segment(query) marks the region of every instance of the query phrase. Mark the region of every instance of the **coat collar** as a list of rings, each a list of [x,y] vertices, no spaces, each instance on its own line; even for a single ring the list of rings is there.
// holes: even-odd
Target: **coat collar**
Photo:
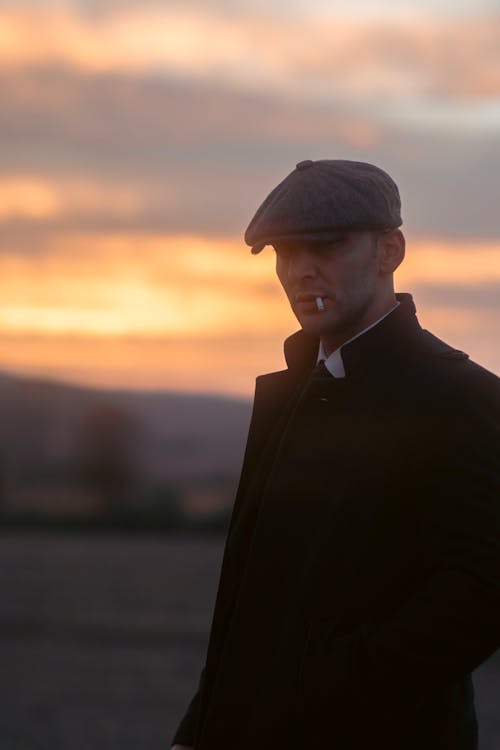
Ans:
[[[396,297],[400,304],[378,324],[359,337],[342,347],[342,355],[347,379],[358,378],[375,370],[384,369],[402,359],[415,345],[416,340],[421,336],[422,330],[416,316],[416,309],[411,294],[397,294]],[[319,339],[301,330],[289,337],[284,344],[285,357],[289,370],[297,373],[314,367],[319,347]]]

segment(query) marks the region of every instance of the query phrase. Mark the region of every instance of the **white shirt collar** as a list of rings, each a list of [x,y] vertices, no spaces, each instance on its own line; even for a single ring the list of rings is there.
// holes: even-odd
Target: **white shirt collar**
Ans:
[[[324,359],[325,366],[332,376],[338,378],[344,378],[346,374],[341,353],[342,347],[359,337],[378,324],[394,310],[400,304],[398,300],[393,308],[371,324],[345,342],[344,344],[333,352],[327,357],[326,356],[322,341],[320,342],[317,360],[317,364]]]

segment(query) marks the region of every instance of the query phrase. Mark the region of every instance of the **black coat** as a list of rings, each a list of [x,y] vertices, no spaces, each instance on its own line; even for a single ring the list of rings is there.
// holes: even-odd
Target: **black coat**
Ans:
[[[500,510],[498,474],[499,379],[419,327],[410,295],[400,295],[400,306],[375,327],[342,348],[346,379],[336,379],[312,372],[319,342],[300,331],[285,342],[288,370],[259,377],[244,464],[227,542],[206,663],[200,687],[174,739],[202,750],[296,749],[351,750],[380,747],[390,750],[473,750],[477,741],[470,672],[500,646]]]

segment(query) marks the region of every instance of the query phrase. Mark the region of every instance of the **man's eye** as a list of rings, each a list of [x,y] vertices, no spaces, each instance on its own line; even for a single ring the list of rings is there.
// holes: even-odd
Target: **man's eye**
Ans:
[[[319,252],[326,252],[337,249],[342,246],[345,242],[346,237],[339,237],[339,238],[320,244],[318,248]]]

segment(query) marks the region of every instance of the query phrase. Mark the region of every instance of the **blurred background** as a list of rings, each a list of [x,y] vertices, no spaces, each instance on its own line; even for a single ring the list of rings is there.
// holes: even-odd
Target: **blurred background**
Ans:
[[[1,749],[152,750],[165,747],[194,686],[205,646],[226,525],[241,462],[255,374],[283,368],[282,340],[297,327],[274,279],[272,252],[251,257],[241,235],[262,198],[302,159],[343,158],[371,161],[388,170],[400,187],[409,254],[397,276],[398,290],[413,292],[422,324],[490,369],[499,373],[500,275],[500,11],[495,0],[140,0],[0,0],[0,560],[0,656],[5,697],[0,708]],[[499,660],[492,657],[476,674],[483,750],[500,747]]]

